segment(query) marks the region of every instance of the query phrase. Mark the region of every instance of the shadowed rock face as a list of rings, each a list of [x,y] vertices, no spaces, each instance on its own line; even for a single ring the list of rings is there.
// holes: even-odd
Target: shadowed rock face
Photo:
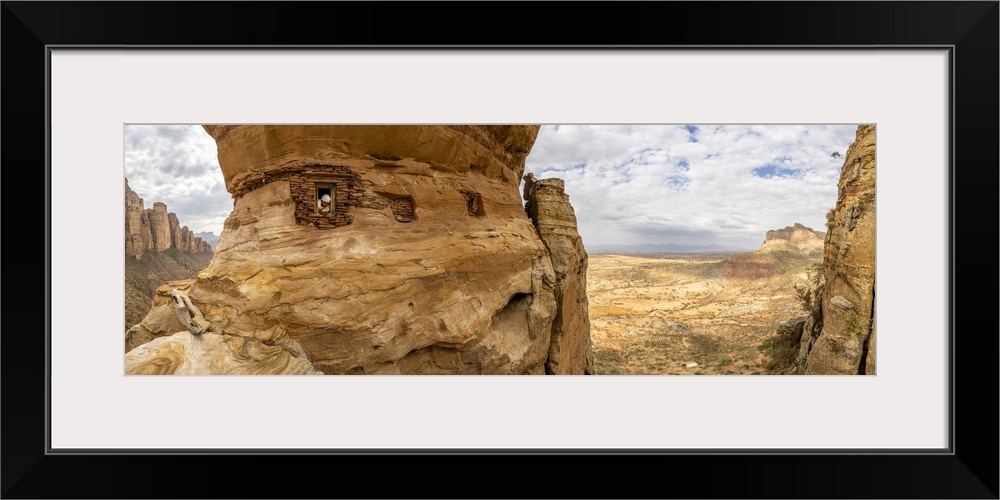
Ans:
[[[234,203],[211,264],[192,284],[188,295],[213,325],[212,333],[251,338],[293,354],[303,352],[316,369],[328,374],[545,374],[559,301],[552,256],[522,207],[518,190],[525,159],[537,135],[538,126],[204,126],[218,143],[220,165]],[[589,329],[576,329],[577,344],[589,346]],[[322,210],[317,200],[325,193],[332,198],[329,210]],[[143,338],[154,338],[166,332],[147,331]],[[584,373],[583,363],[575,369],[560,372]]]
[[[823,283],[814,296],[815,307],[805,325],[799,356],[799,370],[807,374],[875,374],[875,328],[874,324],[875,270],[875,126],[863,125],[858,128],[855,141],[848,149],[838,185],[839,193],[836,206],[830,215],[824,248]]]

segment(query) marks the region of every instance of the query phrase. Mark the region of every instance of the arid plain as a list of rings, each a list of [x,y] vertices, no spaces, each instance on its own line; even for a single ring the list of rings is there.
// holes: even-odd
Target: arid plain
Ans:
[[[821,256],[792,250],[765,251],[737,254],[710,253],[617,255],[599,254],[589,255],[588,284],[589,311],[597,374],[768,374],[768,358],[761,344],[775,336],[779,327],[791,318],[807,315],[795,287],[808,287],[815,264],[821,263]]]

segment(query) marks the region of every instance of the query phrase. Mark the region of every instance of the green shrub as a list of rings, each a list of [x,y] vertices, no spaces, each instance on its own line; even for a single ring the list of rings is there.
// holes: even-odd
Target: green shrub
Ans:
[[[781,334],[778,334],[765,340],[758,348],[762,352],[766,355],[767,359],[763,366],[769,374],[783,374],[790,373],[795,367],[800,345],[798,339],[793,335]]]

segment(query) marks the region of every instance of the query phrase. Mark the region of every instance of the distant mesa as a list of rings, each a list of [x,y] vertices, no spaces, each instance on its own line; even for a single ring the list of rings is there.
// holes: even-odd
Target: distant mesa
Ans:
[[[823,255],[825,233],[815,231],[799,223],[780,229],[767,231],[764,242],[760,248],[751,252],[739,253],[723,259],[719,264],[729,278],[752,280],[770,278],[798,270],[812,262],[818,261]]]
[[[789,226],[782,229],[767,231],[761,250],[772,250],[789,249],[793,247],[808,253],[822,253],[826,233],[814,230],[799,223],[795,223],[793,226]]]
[[[212,246],[194,233],[186,226],[181,225],[175,213],[168,212],[166,204],[159,202],[153,203],[153,208],[145,209],[143,200],[130,188],[126,178],[125,183],[125,254],[139,259],[146,251],[162,251],[173,248],[189,253],[212,253]]]

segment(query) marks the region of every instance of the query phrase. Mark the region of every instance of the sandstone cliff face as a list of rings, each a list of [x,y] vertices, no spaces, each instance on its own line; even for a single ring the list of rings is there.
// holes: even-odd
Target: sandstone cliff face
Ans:
[[[824,245],[824,240],[826,233],[816,231],[796,222],[793,226],[789,226],[778,230],[770,230],[766,233],[763,248],[770,247],[781,247],[787,244],[806,252],[822,252]]]
[[[804,327],[799,356],[799,372],[809,374],[875,374],[875,335],[874,318],[875,294],[875,126],[863,125],[858,128],[855,141],[848,149],[838,185],[838,202],[830,215],[824,249],[823,278],[813,297],[815,306]]]
[[[175,213],[169,211],[168,218],[170,239],[169,241],[170,247],[178,248],[183,250],[181,242],[181,228],[180,223]]]
[[[143,204],[143,200],[133,191],[129,188],[127,178],[125,184],[125,249],[126,255],[135,256],[140,255],[145,250],[151,248],[152,237],[150,231],[148,221]]]
[[[166,205],[161,202],[154,202],[152,209],[147,209],[147,213],[151,229],[153,245],[153,249],[159,251],[165,250],[171,246],[170,223]]]
[[[550,374],[579,373],[594,374],[594,364],[590,332],[586,284],[587,254],[577,228],[575,213],[564,190],[564,181],[560,179],[545,179],[537,180],[530,174],[525,180],[526,210],[550,254],[555,275],[557,309],[552,328],[552,338],[546,372]]]
[[[167,207],[164,203],[156,202],[151,209],[144,209],[143,199],[130,189],[127,178],[125,184],[125,255],[140,258],[144,251],[160,251],[172,248],[195,253],[207,253],[212,251],[211,246],[193,234],[186,226],[182,227],[175,213],[167,212]]]
[[[315,368],[327,374],[544,374],[553,365],[561,373],[584,373],[586,364],[575,359],[589,359],[589,330],[576,328],[571,336],[564,332],[553,349],[553,325],[560,303],[552,256],[524,211],[517,188],[527,155],[537,134],[538,126],[204,126],[217,141],[221,168],[236,205],[223,230],[211,265],[191,284],[189,296],[213,325],[213,333],[245,338],[292,353],[302,350]],[[316,201],[325,193],[333,199],[329,211],[322,211]],[[165,334],[148,328],[150,336]]]

